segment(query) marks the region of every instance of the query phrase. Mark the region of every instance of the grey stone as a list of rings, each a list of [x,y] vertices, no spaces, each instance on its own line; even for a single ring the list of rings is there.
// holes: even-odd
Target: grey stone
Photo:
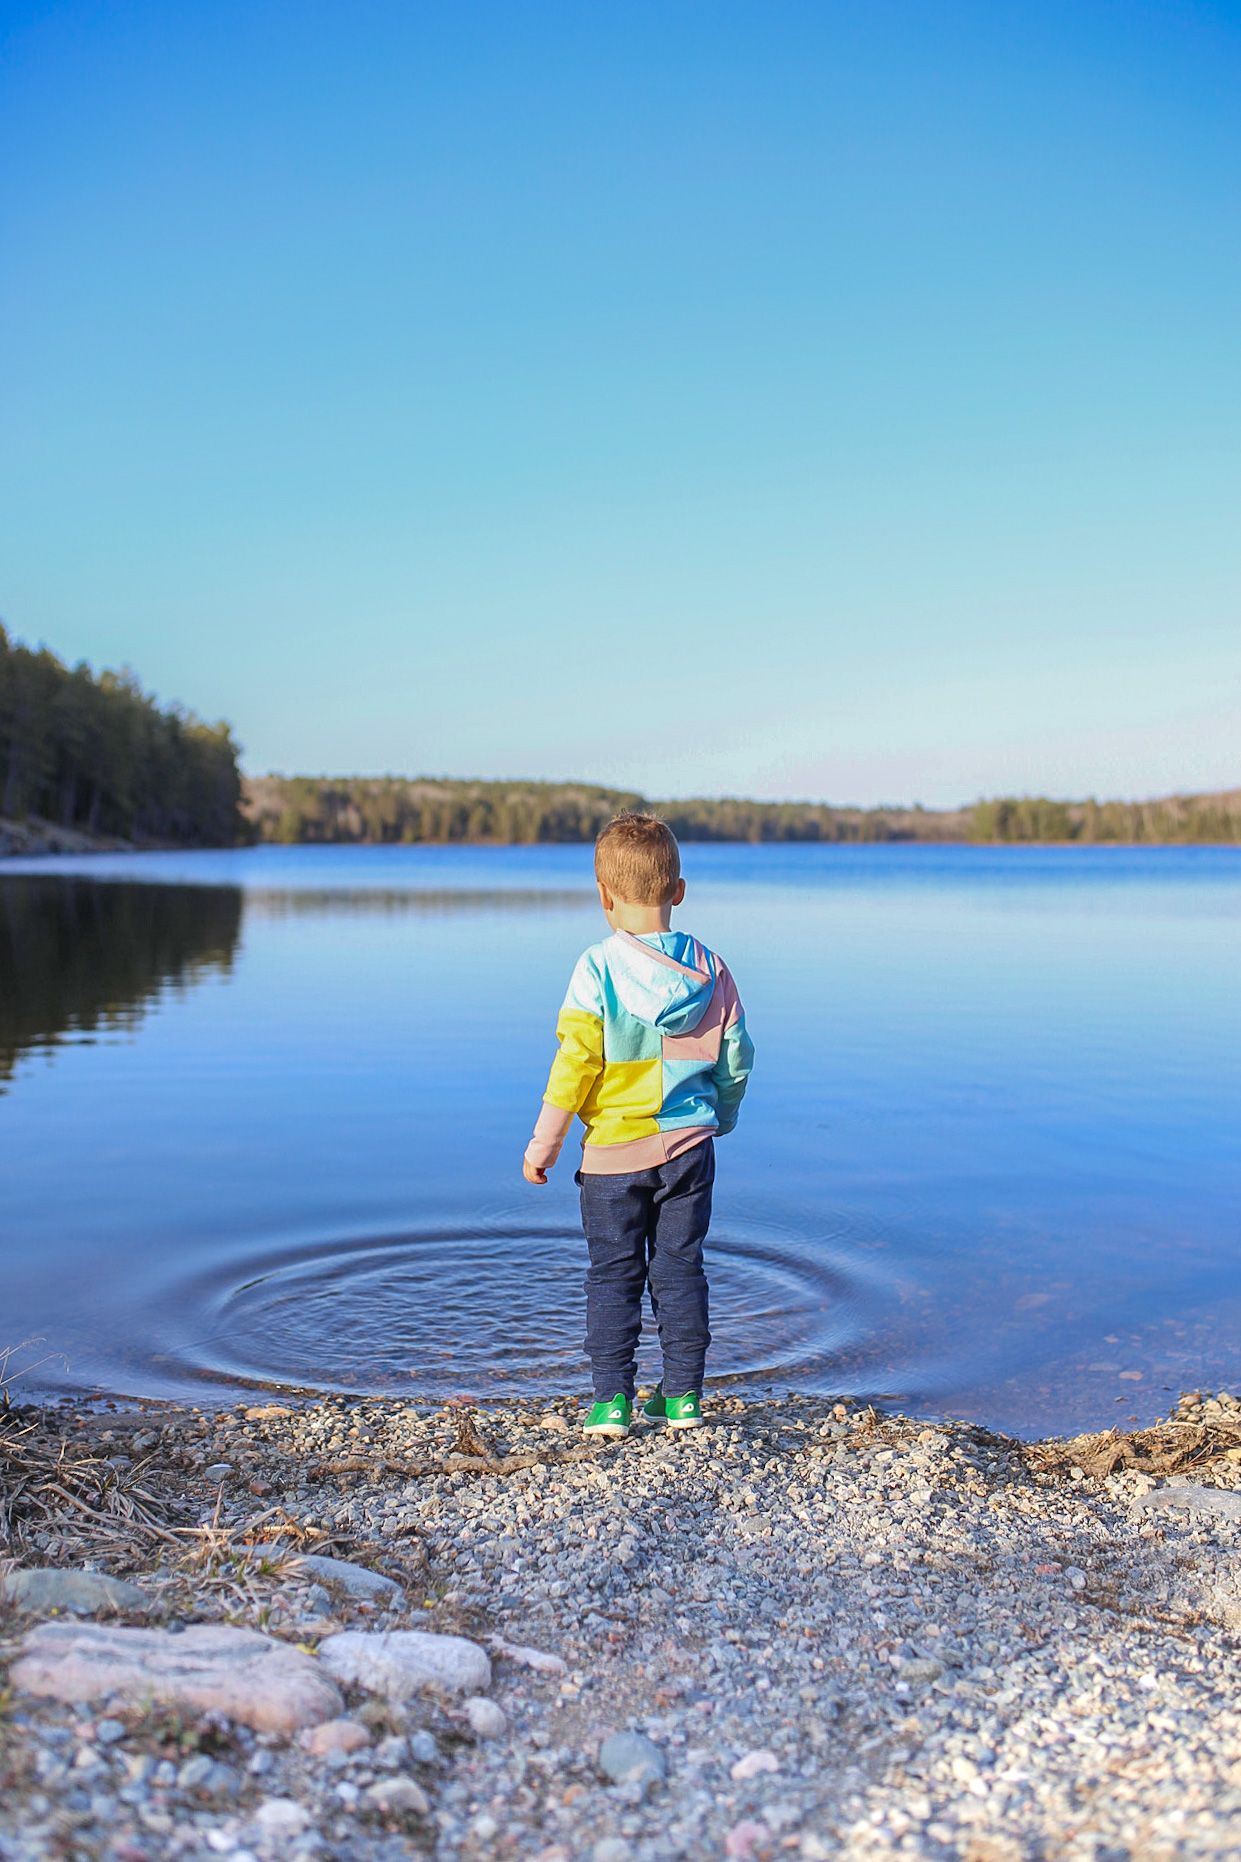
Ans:
[[[1146,1511],[1170,1509],[1233,1520],[1241,1520],[1241,1491],[1222,1489],[1196,1484],[1186,1483],[1182,1485],[1169,1485],[1138,1496],[1133,1504],[1140,1510]]]
[[[747,1781],[765,1772],[777,1773],[781,1766],[774,1752],[764,1748],[755,1748],[745,1753],[730,1767],[730,1776],[735,1781],[742,1782]]]
[[[300,1744],[314,1757],[345,1756],[370,1745],[371,1736],[367,1728],[357,1721],[349,1718],[340,1718],[324,1722],[303,1732],[300,1736]]]
[[[412,1735],[409,1741],[411,1755],[415,1761],[422,1763],[434,1763],[439,1757],[439,1748],[434,1736],[429,1731],[419,1730]]]
[[[100,1572],[50,1567],[16,1568],[0,1579],[0,1599],[26,1614],[58,1610],[83,1615],[92,1615],[105,1610],[119,1610],[131,1613],[147,1613],[151,1606],[143,1592],[132,1583]]]
[[[408,1699],[428,1684],[463,1693],[473,1693],[491,1686],[491,1663],[484,1649],[464,1638],[414,1630],[387,1631],[345,1631],[329,1637],[319,1645],[319,1659],[324,1668],[340,1681],[376,1692],[393,1701]]]
[[[325,1585],[358,1599],[396,1603],[404,1600],[404,1590],[393,1579],[357,1564],[323,1555],[304,1554],[289,1560],[288,1569],[311,1576]]]
[[[591,1851],[591,1862],[628,1862],[633,1853],[630,1843],[621,1837],[609,1836],[597,1840]]]
[[[935,1660],[916,1658],[902,1661],[897,1670],[897,1679],[910,1685],[919,1686],[929,1685],[942,1676],[944,1672],[943,1664]]]
[[[273,1841],[288,1839],[301,1834],[308,1826],[311,1820],[310,1812],[292,1798],[265,1798],[254,1813],[254,1820],[266,1840]]]
[[[662,1780],[666,1775],[666,1761],[659,1747],[644,1735],[632,1732],[619,1732],[611,1735],[602,1742],[599,1752],[599,1765],[607,1777],[616,1783],[651,1780]]]
[[[212,1798],[230,1797],[238,1794],[239,1780],[234,1770],[202,1753],[184,1761],[177,1775],[177,1784],[181,1790]]]
[[[489,1640],[494,1653],[519,1665],[538,1672],[561,1674],[566,1673],[566,1665],[563,1659],[557,1655],[524,1645],[512,1643],[502,1636],[492,1636]]]
[[[489,1739],[502,1737],[508,1729],[507,1717],[498,1705],[482,1696],[472,1696],[464,1702],[464,1711],[472,1731],[480,1738]]]
[[[429,1800],[420,1786],[411,1778],[404,1776],[376,1780],[362,1794],[361,1804],[368,1809],[386,1815],[405,1815],[428,1816],[430,1809]]]
[[[73,1702],[117,1697],[140,1704],[156,1701],[198,1712],[218,1712],[261,1731],[290,1732],[340,1715],[343,1704],[338,1690],[310,1656],[255,1631],[220,1625],[194,1625],[180,1632],[51,1621],[27,1633],[9,1676],[14,1685],[32,1694]]]

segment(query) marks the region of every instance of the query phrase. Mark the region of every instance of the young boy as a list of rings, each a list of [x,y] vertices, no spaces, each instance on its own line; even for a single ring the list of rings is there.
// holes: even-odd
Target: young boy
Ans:
[[[703,1372],[710,1337],[703,1246],[710,1220],[715,1136],[733,1130],[754,1057],[735,984],[721,959],[687,933],[670,929],[671,912],[685,897],[677,841],[668,826],[648,813],[621,813],[604,828],[596,841],[595,870],[601,905],[613,935],[586,950],[576,965],[557,1024],[559,1046],[523,1169],[527,1182],[545,1184],[576,1114],[586,1126],[581,1169],[576,1173],[588,1250],[586,1350],[591,1360],[595,1400],[583,1424],[586,1435],[624,1437],[631,1424],[643,1291],[648,1286],[663,1353],[663,1380],[642,1413],[675,1429],[700,1425]]]

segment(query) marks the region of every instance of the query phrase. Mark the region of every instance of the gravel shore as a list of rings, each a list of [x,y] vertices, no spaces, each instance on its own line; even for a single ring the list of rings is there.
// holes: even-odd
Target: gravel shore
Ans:
[[[929,1424],[813,1398],[710,1404],[706,1428],[671,1437],[647,1426],[620,1443],[582,1444],[574,1405],[496,1412],[353,1399],[222,1411],[15,1409],[0,1417],[0,1545],[16,1563],[0,1579],[0,1858],[251,1859],[541,1858],[543,1862],[671,1862],[672,1857],[1084,1859],[1234,1857],[1241,1851],[1241,1404],[1224,1397],[1186,1400],[1161,1435],[1028,1445],[963,1424]],[[233,1625],[338,1705],[306,1708],[304,1731],[274,1730],[254,1707],[199,1711],[131,1686],[70,1701],[27,1685],[71,1631],[48,1623],[117,1626],[183,1650],[186,1626]],[[419,1686],[401,1665],[413,1645],[445,1665]],[[387,1637],[414,1628],[475,1645]],[[83,1569],[127,1581],[105,1592]]]

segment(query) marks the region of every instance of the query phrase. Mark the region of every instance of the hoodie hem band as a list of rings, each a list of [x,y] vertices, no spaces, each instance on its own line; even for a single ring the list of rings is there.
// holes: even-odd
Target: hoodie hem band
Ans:
[[[655,1168],[677,1157],[716,1134],[716,1126],[698,1126],[677,1129],[611,1145],[593,1145],[586,1141],[583,1146],[581,1169],[584,1174],[623,1174]]]

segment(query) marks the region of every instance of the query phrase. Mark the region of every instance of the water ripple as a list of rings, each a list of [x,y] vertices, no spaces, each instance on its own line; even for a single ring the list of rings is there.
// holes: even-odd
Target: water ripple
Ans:
[[[410,1395],[433,1399],[464,1394],[507,1399],[581,1387],[585,1366],[582,1350],[584,1250],[580,1230],[499,1217],[472,1225],[436,1225],[344,1240],[332,1237],[262,1247],[167,1284],[147,1308],[156,1338],[180,1340],[156,1350],[150,1362],[162,1385]],[[711,1381],[741,1386],[830,1384],[832,1365],[845,1365],[872,1328],[875,1306],[889,1298],[870,1267],[862,1270],[841,1234],[826,1235],[815,1249],[774,1225],[749,1222],[713,1229],[708,1258],[713,1330]],[[658,1376],[658,1347],[648,1310],[639,1364],[642,1378]]]

